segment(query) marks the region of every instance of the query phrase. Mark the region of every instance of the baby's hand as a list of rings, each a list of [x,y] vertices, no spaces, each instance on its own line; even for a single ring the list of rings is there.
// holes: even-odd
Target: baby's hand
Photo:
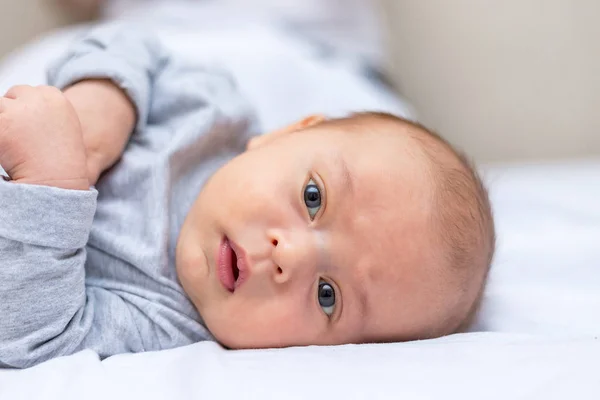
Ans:
[[[13,182],[50,186],[67,189],[86,190],[90,187],[87,177],[86,158],[79,119],[71,104],[59,89],[48,87],[16,86],[9,90],[4,97],[0,97],[0,163]]]

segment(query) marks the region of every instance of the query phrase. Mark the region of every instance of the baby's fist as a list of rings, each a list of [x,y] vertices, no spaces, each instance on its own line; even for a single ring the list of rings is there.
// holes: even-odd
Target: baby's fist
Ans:
[[[43,86],[39,87],[17,86],[9,90],[4,97],[0,98],[0,163],[13,182],[52,186],[67,189],[87,190],[89,186],[87,175],[86,158],[79,120],[71,104],[65,97],[61,91],[53,87]]]

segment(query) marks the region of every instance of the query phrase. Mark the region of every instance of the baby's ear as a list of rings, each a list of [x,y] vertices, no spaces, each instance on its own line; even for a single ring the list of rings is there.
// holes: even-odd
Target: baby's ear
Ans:
[[[297,122],[280,129],[252,138],[247,145],[247,150],[252,150],[262,146],[276,139],[284,136],[310,127],[318,124],[326,120],[326,117],[320,114],[316,114],[307,117]]]

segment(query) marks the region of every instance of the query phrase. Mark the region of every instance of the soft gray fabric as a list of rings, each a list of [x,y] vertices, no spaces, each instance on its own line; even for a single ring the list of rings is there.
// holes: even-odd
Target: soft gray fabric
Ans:
[[[180,65],[173,61],[153,36],[131,26],[125,27],[114,24],[95,28],[77,42],[49,72],[49,84],[63,88],[84,78],[110,78],[126,90],[136,105],[139,118],[136,129],[121,161],[100,180],[96,190],[74,191],[0,181],[0,367],[23,368],[59,356],[68,355],[85,348],[92,349],[104,357],[120,353],[166,349],[212,338],[178,283],[174,266],[174,251],[179,231],[187,213],[204,182],[216,169],[242,149],[248,139],[257,129],[250,107],[237,92],[229,76],[222,72]]]

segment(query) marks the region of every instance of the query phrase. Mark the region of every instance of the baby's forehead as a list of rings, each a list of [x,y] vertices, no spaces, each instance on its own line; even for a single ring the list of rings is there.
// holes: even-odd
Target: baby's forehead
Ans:
[[[429,234],[424,226],[418,220],[409,221],[404,225],[400,225],[391,220],[380,219],[375,223],[356,224],[355,228],[361,233],[356,241],[347,241],[344,248],[338,251],[347,255],[345,269],[352,286],[360,286],[359,291],[364,293],[364,300],[355,295],[342,296],[353,303],[348,306],[368,309],[361,320],[366,330],[364,340],[386,340],[411,339],[424,333],[420,330],[436,324],[441,302],[452,301],[448,296],[452,289],[452,285],[436,267],[437,260],[432,251]],[[343,286],[342,293],[348,295],[348,282],[342,277],[341,282]]]
[[[342,131],[337,133],[340,138],[331,139],[335,147],[334,156],[324,153],[325,160],[338,177],[332,194],[334,205],[340,218],[351,224],[350,231],[359,234],[355,239],[366,244],[374,251],[379,251],[378,255],[395,254],[392,249],[403,236],[429,231],[428,221],[431,211],[431,197],[432,187],[430,171],[425,160],[414,148],[417,144],[407,135],[398,134],[394,132],[382,134],[352,130]],[[342,199],[338,197],[337,191],[343,191]],[[351,187],[349,190],[340,186]],[[384,245],[391,248],[383,249]]]
[[[398,216],[389,215],[385,219],[383,214],[372,220],[363,219],[354,225],[353,240],[346,241],[339,254],[345,254],[343,267],[355,283],[362,286],[370,310],[362,320],[367,331],[364,340],[384,341],[389,340],[410,340],[418,337],[425,338],[445,326],[445,321],[455,308],[461,297],[454,279],[450,276],[451,271],[444,262],[444,258],[435,242],[436,235],[432,232],[426,218],[421,218],[409,213]]]
[[[351,193],[345,193],[341,199],[333,192],[329,211],[335,215],[337,235],[341,238],[348,263],[355,261],[358,269],[374,270],[377,275],[390,279],[401,269],[405,269],[402,264],[424,264],[426,256],[431,253],[433,233],[430,223],[431,206],[428,187],[414,172],[404,175],[385,171],[378,168],[359,168],[356,163],[349,163],[348,170],[352,188]]]

